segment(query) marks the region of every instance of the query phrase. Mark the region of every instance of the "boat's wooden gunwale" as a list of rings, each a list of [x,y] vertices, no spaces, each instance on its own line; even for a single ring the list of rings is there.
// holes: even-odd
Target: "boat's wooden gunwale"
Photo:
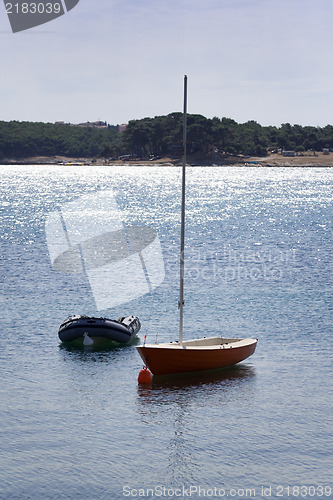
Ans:
[[[257,343],[257,339],[250,338],[246,338],[242,339],[232,338],[212,337],[210,338],[206,338],[184,341],[183,341],[181,345],[178,341],[153,344],[146,344],[141,347],[152,349],[177,349],[181,350],[183,349],[190,350],[211,350],[221,348],[221,349],[245,347],[254,343]]]

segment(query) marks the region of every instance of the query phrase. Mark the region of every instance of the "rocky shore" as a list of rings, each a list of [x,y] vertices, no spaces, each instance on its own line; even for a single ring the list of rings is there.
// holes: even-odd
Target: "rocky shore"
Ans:
[[[187,163],[194,166],[229,166],[294,167],[333,167],[333,153],[328,154],[308,152],[289,157],[284,156],[281,154],[270,154],[265,157],[250,157],[226,155],[221,158],[213,158],[210,156],[189,157]],[[146,160],[107,160],[103,158],[71,158],[60,156],[53,156],[49,157],[42,156],[22,159],[4,159],[0,160],[0,164],[11,165],[66,165],[70,166],[75,165],[92,165],[124,165],[138,166],[142,165],[165,166],[176,166],[181,164],[181,159],[167,158],[163,158]]]

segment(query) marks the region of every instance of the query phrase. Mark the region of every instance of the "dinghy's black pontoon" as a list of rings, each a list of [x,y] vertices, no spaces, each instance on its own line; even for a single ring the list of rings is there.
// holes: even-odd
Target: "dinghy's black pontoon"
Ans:
[[[75,315],[67,318],[60,326],[58,333],[59,337],[62,342],[82,343],[84,345],[93,345],[102,341],[109,341],[120,345],[129,344],[133,341],[141,326],[139,319],[134,316],[129,316],[113,320],[106,318],[99,318],[80,315]]]

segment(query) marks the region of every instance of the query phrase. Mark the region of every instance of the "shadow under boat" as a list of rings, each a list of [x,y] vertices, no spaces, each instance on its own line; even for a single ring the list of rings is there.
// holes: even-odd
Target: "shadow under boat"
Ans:
[[[251,379],[256,375],[254,367],[244,364],[242,365],[238,365],[201,372],[188,372],[179,374],[154,375],[152,378],[151,388],[157,389],[162,388],[192,388],[196,386],[208,385],[223,382],[239,382]]]
[[[97,339],[93,345],[84,345],[82,339],[70,342],[59,342],[59,348],[66,351],[71,352],[98,352],[102,353],[105,352],[121,350],[126,349],[132,346],[137,346],[140,342],[139,337],[135,336],[130,342],[124,343],[120,343],[116,342],[106,339]]]

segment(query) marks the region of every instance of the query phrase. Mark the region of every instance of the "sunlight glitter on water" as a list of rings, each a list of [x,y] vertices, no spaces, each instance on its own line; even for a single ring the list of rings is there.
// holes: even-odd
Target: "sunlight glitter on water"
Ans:
[[[27,167],[1,166],[1,299],[0,402],[2,429],[2,473],[0,498],[44,499],[123,498],[123,487],[186,486],[193,484],[209,487],[238,488],[254,487],[259,495],[262,485],[329,485],[332,458],[327,443],[331,435],[330,364],[332,333],[332,178],[331,169],[290,169],[189,167],[187,175],[186,289],[185,338],[218,331],[224,335],[259,337],[257,352],[249,360],[228,372],[153,381],[152,388],[143,389],[137,386],[137,374],[142,365],[134,347],[105,352],[73,351],[60,347],[57,332],[60,322],[71,313],[97,314],[89,284],[84,276],[57,273],[51,268],[44,227],[48,213],[83,195],[112,189],[126,224],[153,226],[159,233],[167,277],[156,292],[104,312],[112,318],[126,313],[138,315],[142,323],[141,340],[146,333],[151,340],[176,340],[178,327],[178,280],[180,168],[172,167],[97,167],[31,166]]]

